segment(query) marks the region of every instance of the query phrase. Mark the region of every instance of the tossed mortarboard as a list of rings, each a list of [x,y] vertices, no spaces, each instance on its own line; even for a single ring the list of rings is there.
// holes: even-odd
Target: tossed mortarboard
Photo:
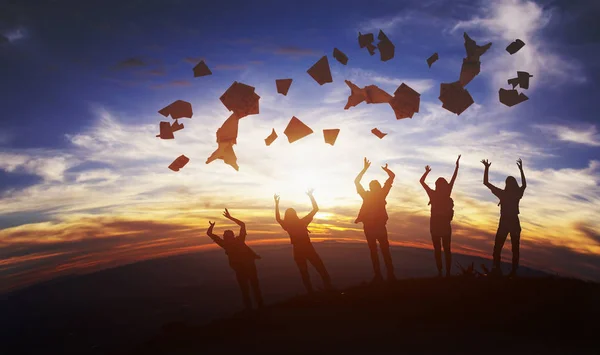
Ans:
[[[188,163],[190,159],[185,156],[186,155],[181,155],[172,162],[172,163],[167,167],[173,171],[177,172],[182,168]]]
[[[293,79],[276,79],[276,82],[277,92],[285,96],[286,96],[292,83]]]
[[[389,39],[384,33],[381,29],[378,35],[379,42],[377,45],[377,47],[380,53],[380,57],[381,61],[387,61],[393,58],[394,56],[395,51],[395,47]]]
[[[518,93],[516,89],[508,90],[501,88],[499,91],[499,101],[505,105],[511,107],[520,103],[524,101],[528,100],[528,97],[522,93]]]
[[[394,97],[390,101],[389,103],[393,110],[396,116],[397,120],[405,118],[412,118],[415,113],[419,112],[420,102],[420,94],[414,90],[404,83],[402,83],[397,89],[394,93]]]
[[[270,135],[266,138],[265,139],[265,143],[268,147],[269,146],[276,140],[278,136],[273,128],[272,131]]]
[[[235,81],[225,92],[220,98],[221,101],[229,111],[232,111],[237,114],[238,118],[242,118],[248,115],[257,114],[259,113],[259,101],[260,97],[254,92],[255,88],[251,86]]]
[[[294,115],[289,122],[284,132],[288,139],[288,143],[292,143],[313,133],[313,130],[297,118]]]
[[[156,137],[160,137],[162,139],[174,139],[173,131],[169,122],[163,121],[164,122],[160,122],[159,127],[160,131],[159,135],[156,135]]]
[[[323,129],[323,132],[325,143],[329,144],[333,146],[337,138],[340,131],[340,129]]]
[[[202,59],[193,69],[194,77],[198,77],[205,76],[213,74],[212,73],[208,67]]]
[[[440,93],[439,100],[443,103],[442,107],[449,111],[459,115],[466,110],[469,106],[473,104],[474,102],[469,92],[461,85],[459,81],[451,83],[440,83]]]
[[[366,96],[365,100],[367,104],[389,103],[392,98],[392,96],[388,93],[375,85],[367,85],[364,89]]]
[[[231,142],[236,145],[237,141],[238,131],[239,117],[234,113],[228,117],[222,125],[216,132],[217,140],[218,143],[225,142]]]
[[[337,48],[334,48],[333,53],[333,57],[339,62],[344,65],[346,65],[348,61],[348,57],[342,52]]]
[[[525,44],[522,40],[518,39],[515,40],[515,41],[510,44],[506,47],[506,51],[512,55],[513,54],[520,50]]]
[[[211,155],[206,161],[206,165],[217,159],[223,160],[225,164],[232,166],[237,172],[239,169],[237,162],[237,158],[233,149],[233,142],[218,142],[218,147]]]
[[[170,115],[172,119],[189,118],[193,117],[192,107],[190,103],[182,100],[178,100],[158,111],[162,115],[166,117]]]
[[[386,133],[382,133],[378,128],[374,128],[370,131],[379,138],[381,139],[388,134]]]
[[[432,64],[436,62],[439,58],[439,56],[437,52],[436,52],[430,56],[427,60],[427,65],[428,63],[429,68],[431,68]]]
[[[521,71],[517,71],[517,77],[508,80],[508,84],[512,85],[513,89],[518,85],[519,86],[524,89],[528,89],[529,87],[529,78],[534,76],[532,75],[531,75],[527,72]]]
[[[307,73],[320,85],[324,85],[325,83],[329,83],[333,82],[331,73],[328,61],[327,56],[324,56],[316,62],[312,67],[307,70]]]
[[[184,128],[184,125],[179,123],[178,120],[176,120],[171,124],[171,128],[172,132],[175,132]]]
[[[346,106],[343,108],[346,110],[351,107],[353,107],[357,105],[366,100],[366,92],[364,89],[360,88],[348,80],[345,80],[345,82],[351,90],[351,93],[349,97]]]
[[[369,52],[370,56],[375,54],[375,48],[376,48],[373,44],[374,39],[374,35],[372,33],[364,34],[364,35],[359,32],[358,40],[360,48],[362,48],[366,47]]]
[[[468,60],[479,61],[480,56],[482,55],[491,47],[492,43],[490,42],[486,44],[481,46],[477,45],[475,41],[470,38],[466,32],[464,32],[464,37],[465,41],[464,45],[466,50]]]
[[[474,78],[480,73],[480,66],[481,64],[479,60],[471,60],[466,58],[463,59],[463,63],[461,68],[460,77],[459,81],[462,86],[466,86]]]

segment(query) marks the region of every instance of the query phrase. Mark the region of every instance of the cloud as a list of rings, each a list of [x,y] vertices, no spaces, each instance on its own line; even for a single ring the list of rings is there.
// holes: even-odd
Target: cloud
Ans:
[[[146,61],[139,57],[132,57],[121,61],[115,65],[114,64],[113,69],[118,70],[122,70],[139,68],[147,66],[148,64]]]
[[[560,141],[569,142],[595,147],[600,147],[600,135],[597,131],[596,127],[593,124],[586,128],[578,128],[555,124],[537,124],[532,127],[539,129],[544,133],[554,137]]]
[[[378,84],[388,85],[389,87],[394,89],[389,93],[391,94],[403,83],[409,86],[416,91],[422,94],[435,86],[436,82],[432,79],[408,78],[399,78],[386,76],[378,72],[356,68],[351,68],[344,76],[357,85],[362,85],[361,82],[365,85]]]
[[[394,29],[400,25],[407,22],[412,18],[411,13],[407,12],[392,16],[388,16],[371,19],[360,24],[358,29],[363,33],[373,32],[373,31],[377,32],[380,30],[387,32]]]

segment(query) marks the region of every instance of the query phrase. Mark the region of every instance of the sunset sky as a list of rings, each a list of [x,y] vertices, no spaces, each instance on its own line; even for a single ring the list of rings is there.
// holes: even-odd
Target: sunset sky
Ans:
[[[451,177],[457,155],[462,153],[461,166],[454,190],[453,251],[490,257],[499,215],[498,201],[482,183],[484,158],[492,161],[490,181],[502,189],[507,175],[519,176],[515,161],[522,157],[528,186],[521,204],[522,264],[567,275],[600,280],[600,134],[598,130],[600,55],[599,3],[595,1],[529,1],[517,0],[461,1],[422,0],[406,1],[283,1],[93,0],[17,1],[0,1],[0,215],[0,292],[60,275],[88,271],[154,257],[202,249],[211,242],[205,233],[209,220],[215,221],[217,234],[232,225],[220,214],[224,208],[247,223],[249,242],[288,242],[273,217],[273,193],[281,194],[281,208],[296,207],[301,213],[311,208],[305,189],[314,188],[320,210],[310,228],[313,238],[338,238],[363,241],[362,225],[353,223],[361,202],[352,184],[365,156],[373,162],[363,181],[387,178],[380,166],[387,163],[397,176],[388,199],[390,239],[401,244],[430,248],[428,198],[418,181],[428,163],[432,168],[427,181],[431,187],[439,176]],[[236,144],[239,172],[219,160],[207,165],[204,160],[216,149],[215,131],[230,114],[218,98],[235,80],[255,87],[260,98],[260,114],[242,118]],[[465,31],[480,45],[492,41],[492,48],[481,57],[481,72],[467,87],[476,103],[459,116],[443,109],[438,99],[440,83],[457,81],[465,54],[463,35]],[[396,120],[390,105],[359,105],[344,111],[349,91],[344,78],[362,86],[374,84],[392,94],[403,81],[421,94],[420,112],[411,119]],[[180,120],[186,127],[171,140],[155,138],[162,116],[156,112],[177,99],[192,103],[194,118]],[[533,74],[526,102],[509,108],[498,102],[498,91],[519,69]],[[382,29],[396,46],[395,58],[385,63],[358,46],[358,31],[375,33]],[[282,132],[293,115],[309,125],[315,133],[290,145]],[[319,86],[305,71],[324,55],[328,56],[334,82]],[[194,79],[191,68],[203,58],[214,75]],[[294,78],[287,97],[276,93],[275,79]],[[324,143],[322,129],[341,129],[334,147]],[[166,168],[181,153],[191,161],[177,173]],[[349,56],[348,66],[341,65],[330,56],[335,46]],[[527,44],[512,56],[504,48],[518,37]],[[268,148],[263,141],[274,127],[280,137]],[[441,58],[429,69],[425,60],[436,51]],[[375,127],[389,134],[380,140],[369,131]],[[503,258],[510,258],[510,248],[505,248]]]

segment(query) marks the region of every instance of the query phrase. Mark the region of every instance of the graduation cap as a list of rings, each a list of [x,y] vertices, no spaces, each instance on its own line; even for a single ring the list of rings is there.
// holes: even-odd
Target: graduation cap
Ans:
[[[190,103],[182,100],[178,100],[158,111],[162,115],[166,117],[170,115],[172,119],[187,118],[191,118],[193,114],[192,107]]]
[[[159,135],[156,135],[156,137],[160,137],[162,139],[174,139],[173,131],[169,122],[163,121],[164,122],[160,122],[159,127],[160,131]]]
[[[364,34],[364,35],[359,32],[358,40],[360,48],[367,48],[371,56],[375,54],[375,47],[372,42],[374,41],[374,36],[372,33]]]
[[[313,133],[313,130],[302,122],[297,118],[294,115],[289,122],[284,132],[288,139],[288,143],[292,143],[304,137]]]
[[[325,83],[329,83],[333,82],[328,61],[327,56],[324,56],[316,62],[311,68],[306,71],[319,85],[324,85]]]
[[[265,143],[268,147],[269,146],[276,140],[278,136],[273,128],[272,131],[270,135],[265,139]]]
[[[499,101],[507,106],[511,107],[520,103],[524,101],[528,100],[528,97],[522,93],[518,93],[517,90],[513,89],[512,90],[508,90],[501,88],[499,91]]]
[[[277,92],[285,96],[286,96],[290,87],[292,83],[293,79],[276,79],[276,82]]]
[[[396,116],[397,120],[405,118],[412,118],[415,113],[419,112],[420,102],[420,94],[414,90],[404,83],[402,83],[397,89],[394,93],[394,97],[390,101],[389,103],[393,110]]]
[[[514,41],[506,47],[506,51],[512,55],[513,54],[520,50],[525,44],[522,40],[518,39],[517,39]]]
[[[217,141],[218,143],[223,142],[231,142],[234,144],[238,143],[236,141],[238,132],[239,117],[234,113],[227,118],[220,128],[216,131]]]
[[[481,64],[479,60],[472,60],[465,58],[462,65],[461,69],[459,82],[460,82],[462,86],[466,86],[476,76],[480,73],[480,64]]]
[[[348,80],[345,80],[345,82],[351,90],[351,93],[349,97],[346,106],[343,108],[346,110],[351,107],[353,107],[357,105],[366,100],[366,92],[365,90],[360,88]]]
[[[451,83],[440,83],[440,93],[439,100],[442,101],[443,105],[442,107],[449,111],[459,115],[466,110],[469,106],[473,104],[474,102],[469,92],[463,87],[459,81]]]
[[[395,47],[389,39],[384,33],[381,29],[378,35],[379,42],[377,45],[377,47],[380,53],[380,57],[381,61],[387,61],[393,58],[394,56],[395,51]]]
[[[342,52],[337,48],[334,48],[333,53],[333,57],[339,62],[344,65],[346,65],[348,61],[348,57]]]
[[[427,63],[429,67],[430,69],[432,65],[432,64],[436,62],[439,58],[439,56],[437,52],[433,54],[427,59]]]
[[[206,164],[208,164],[215,160],[219,159],[223,160],[225,164],[232,166],[237,172],[239,169],[237,162],[237,158],[233,149],[233,142],[219,142],[218,147],[211,155],[206,161]]]
[[[235,81],[220,98],[221,101],[229,111],[232,111],[237,114],[238,118],[242,118],[248,115],[257,114],[259,113],[259,101],[260,97],[254,92],[255,88],[251,86]]]
[[[184,128],[184,125],[179,123],[176,119],[171,125],[171,131],[174,132],[175,132]]]
[[[181,155],[172,162],[172,163],[167,167],[173,171],[177,172],[182,168],[188,163],[190,159],[185,156],[186,155]]]
[[[202,59],[193,69],[194,77],[198,77],[205,76],[213,74],[212,73],[208,67]]]
[[[389,103],[392,98],[390,94],[381,89],[375,85],[367,85],[364,89],[366,96],[365,100],[367,104]]]
[[[513,90],[518,84],[521,88],[525,89],[529,89],[529,78],[534,76],[532,75],[531,75],[527,72],[521,71],[517,71],[517,78],[513,78],[508,80],[508,84],[512,84]]]
[[[467,58],[474,61],[478,61],[480,56],[482,55],[491,47],[492,43],[488,43],[482,46],[477,45],[475,41],[470,38],[466,32],[464,32],[464,37],[465,41],[464,45],[467,53]]]
[[[374,128],[370,131],[379,138],[381,139],[388,134],[386,133],[382,133],[379,129],[375,128]]]
[[[324,129],[323,132],[325,143],[329,144],[333,146],[335,142],[340,131],[340,129]]]

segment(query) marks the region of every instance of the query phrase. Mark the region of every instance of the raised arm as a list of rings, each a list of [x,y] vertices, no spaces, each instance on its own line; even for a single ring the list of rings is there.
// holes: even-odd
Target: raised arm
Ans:
[[[279,206],[280,196],[276,194],[274,195],[275,207],[275,217],[277,222],[281,225],[282,225],[282,221],[280,215]]]
[[[517,160],[517,164],[518,166],[520,171],[522,184],[521,188],[524,193],[524,191],[527,185],[526,182],[525,176],[524,174],[522,160],[520,159]]]
[[[316,201],[313,194],[314,189],[310,189],[306,192],[309,197],[311,201],[312,205],[312,209],[307,216],[304,217],[307,219],[312,220],[314,216],[315,216],[319,209]]]
[[[209,220],[209,227],[207,231],[207,235],[218,245],[222,247],[223,247],[223,240],[218,236],[213,233],[213,229],[215,225],[215,222],[210,222]]]
[[[382,169],[388,174],[388,178],[384,184],[383,189],[384,195],[387,196],[392,186],[393,181],[395,177],[395,173],[388,168],[388,164],[384,165],[386,166],[382,166]]]
[[[424,173],[420,179],[420,183],[427,193],[429,196],[432,191],[425,181],[426,178],[431,170],[431,169],[429,165],[428,164],[425,168],[425,172]]]
[[[371,164],[365,157],[364,160],[364,164],[363,168],[359,174],[357,176],[354,181],[358,194],[362,196],[366,193],[364,189],[361,184],[362,177],[363,177],[366,171],[367,171]]]
[[[247,234],[246,230],[245,223],[237,219],[230,215],[227,208],[226,208],[223,214],[224,216],[235,223],[239,226],[240,226],[240,230],[238,238],[240,238],[244,242]]]
[[[484,164],[485,168],[484,173],[483,184],[491,190],[491,192],[499,198],[502,191],[502,190],[498,188],[489,182],[489,168],[491,164],[487,159],[480,161]]]
[[[459,162],[461,155],[459,155],[457,159],[455,169],[453,175],[449,184],[450,189],[450,193],[452,190],[458,173],[459,167]]]

